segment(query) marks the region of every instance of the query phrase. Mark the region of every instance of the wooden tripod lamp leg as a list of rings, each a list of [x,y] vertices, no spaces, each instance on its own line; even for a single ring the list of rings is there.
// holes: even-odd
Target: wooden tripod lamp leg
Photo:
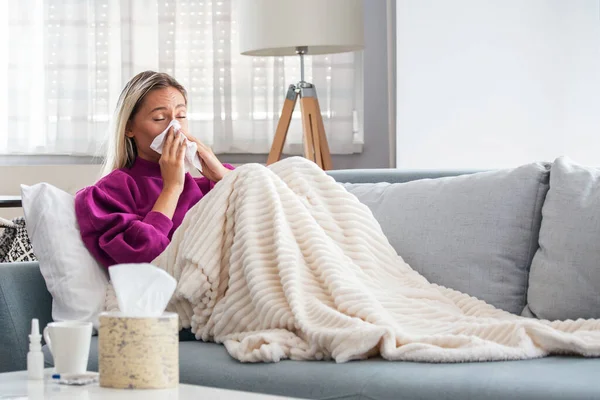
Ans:
[[[321,146],[321,154],[323,166],[324,170],[332,170],[332,161],[327,139],[324,127],[322,116],[317,98],[315,97],[316,108],[317,110],[316,116],[319,135],[319,139]]]
[[[301,97],[300,102],[302,117],[302,122],[304,141],[304,157],[316,163],[322,168],[320,161],[320,154],[315,150],[319,147],[319,142],[317,122],[315,117],[314,104],[314,98],[310,97]]]
[[[293,110],[294,110],[298,94],[294,85],[290,85],[283,106],[281,115],[277,126],[275,135],[267,161],[267,166],[280,160],[292,116]]]
[[[300,95],[300,99],[304,137],[304,147],[305,157],[317,163],[322,169],[327,170],[332,168],[331,158],[328,144],[324,129],[321,112],[317,97],[315,88],[312,86],[301,88]]]

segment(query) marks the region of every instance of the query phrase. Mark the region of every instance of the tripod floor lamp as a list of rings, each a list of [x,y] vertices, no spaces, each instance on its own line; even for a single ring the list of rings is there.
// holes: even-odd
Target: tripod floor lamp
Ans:
[[[364,47],[363,8],[363,0],[239,0],[235,3],[236,17],[239,23],[240,52],[245,55],[258,56],[279,56],[300,55],[300,82],[289,86],[268,158],[267,165],[280,160],[295,105],[299,98],[302,117],[304,156],[313,161],[325,170],[332,169],[331,157],[315,86],[304,80],[304,55],[330,54],[360,50]]]

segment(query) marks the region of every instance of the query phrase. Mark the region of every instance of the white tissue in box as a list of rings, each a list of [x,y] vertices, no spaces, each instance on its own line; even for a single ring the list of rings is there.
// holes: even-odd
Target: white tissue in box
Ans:
[[[176,285],[176,280],[165,271],[150,264],[120,264],[109,267],[109,273],[116,295],[120,311],[126,316],[143,317],[158,317],[163,313],[174,292]]]

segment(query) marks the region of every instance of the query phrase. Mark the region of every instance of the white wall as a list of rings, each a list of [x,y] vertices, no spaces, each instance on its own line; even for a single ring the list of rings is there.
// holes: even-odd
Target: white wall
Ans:
[[[396,4],[397,58],[397,167],[402,168],[493,168],[508,167],[539,160],[551,160],[565,154],[581,163],[600,166],[600,21],[599,0],[398,0]]]
[[[74,194],[80,189],[86,186],[94,184],[100,176],[101,165],[75,165],[15,166],[0,166],[0,195],[20,195],[20,184],[31,185],[41,182],[47,182],[69,193]],[[22,209],[18,208],[0,208],[0,217],[11,219],[15,217],[24,215]]]

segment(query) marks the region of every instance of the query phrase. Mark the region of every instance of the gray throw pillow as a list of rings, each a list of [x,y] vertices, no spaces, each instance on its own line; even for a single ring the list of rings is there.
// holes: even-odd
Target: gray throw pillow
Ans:
[[[584,318],[600,318],[600,169],[581,166],[562,156],[554,162],[550,174],[550,188],[542,209],[543,216],[539,238],[539,247],[533,259],[529,281],[527,314],[532,314],[542,319],[557,320]]]
[[[409,265],[432,282],[469,294],[507,311],[520,315],[526,304],[527,285],[530,264],[536,250],[541,216],[541,209],[548,187],[548,172],[550,165],[535,163],[513,169],[492,171],[446,178],[420,180],[406,183],[344,184],[346,188],[371,209],[391,244]]]

